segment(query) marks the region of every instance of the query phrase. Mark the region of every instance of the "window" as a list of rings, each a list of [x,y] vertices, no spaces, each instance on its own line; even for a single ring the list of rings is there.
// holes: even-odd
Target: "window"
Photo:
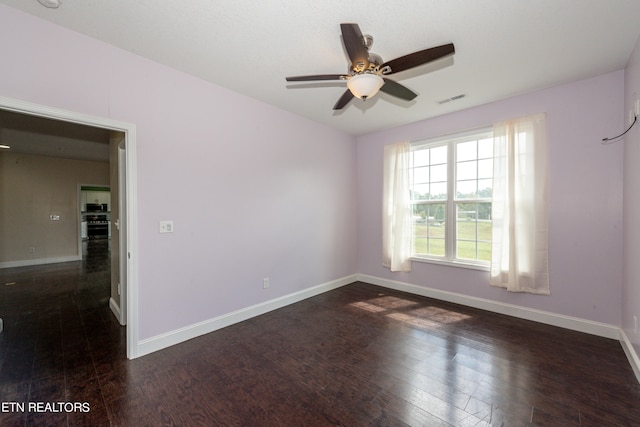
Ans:
[[[491,244],[492,226],[491,209],[493,166],[493,133],[491,127],[469,133],[453,135],[443,138],[412,143],[409,164],[410,194],[412,210],[412,258],[471,264],[487,265],[491,259]]]

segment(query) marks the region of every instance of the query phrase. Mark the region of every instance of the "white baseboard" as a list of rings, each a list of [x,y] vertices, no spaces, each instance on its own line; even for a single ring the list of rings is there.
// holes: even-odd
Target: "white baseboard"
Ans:
[[[71,256],[35,259],[12,261],[0,262],[0,269],[9,268],[29,266],[57,263],[76,261],[82,260],[81,255],[73,255]]]
[[[357,275],[351,275],[271,300],[213,318],[150,338],[139,341],[136,351],[136,358],[180,343],[217,330],[286,306],[346,285],[357,281]]]
[[[112,312],[120,324],[121,325],[125,325],[124,319],[122,318],[122,314],[118,303],[111,297],[109,300],[109,306]]]
[[[623,349],[628,359],[638,381],[640,383],[640,358],[635,349],[624,330],[621,329],[620,334],[620,341]]]
[[[137,358],[220,329],[329,291],[359,281],[388,288],[502,314],[612,339],[619,340],[640,383],[640,360],[626,334],[616,326],[505,303],[470,296],[367,275],[355,274],[245,308],[143,340],[139,341],[135,353]],[[111,298],[109,306],[119,320],[121,312],[116,302]]]
[[[612,325],[563,315],[495,301],[416,285],[367,275],[357,275],[359,281],[414,294],[485,310],[497,313],[573,330],[607,338],[620,340],[620,327]]]

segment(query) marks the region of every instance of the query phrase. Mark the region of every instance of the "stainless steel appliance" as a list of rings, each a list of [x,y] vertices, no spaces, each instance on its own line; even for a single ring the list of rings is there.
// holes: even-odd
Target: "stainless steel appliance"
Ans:
[[[107,214],[101,214],[93,213],[91,214],[86,214],[87,230],[87,236],[89,239],[108,238],[109,234],[109,222]]]
[[[106,204],[92,203],[87,203],[85,207],[85,211],[88,212],[107,212],[108,210],[108,205]]]

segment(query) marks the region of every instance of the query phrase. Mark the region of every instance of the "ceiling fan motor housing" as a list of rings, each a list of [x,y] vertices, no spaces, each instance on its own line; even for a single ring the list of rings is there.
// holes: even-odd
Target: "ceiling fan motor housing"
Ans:
[[[377,54],[373,53],[369,53],[368,59],[368,63],[360,62],[353,63],[350,70],[350,74],[353,75],[364,73],[373,73],[377,74],[380,72],[379,67],[383,62],[382,58]]]
[[[351,69],[350,71],[352,75],[356,74],[365,73],[378,73],[378,68],[383,62],[381,56],[372,52],[368,52],[367,58],[368,64],[364,62],[356,62],[351,65]],[[366,50],[369,51],[372,45],[374,40],[373,36],[369,35],[362,35],[362,43]]]

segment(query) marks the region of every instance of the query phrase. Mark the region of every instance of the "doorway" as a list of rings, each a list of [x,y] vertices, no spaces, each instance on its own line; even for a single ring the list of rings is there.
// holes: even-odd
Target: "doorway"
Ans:
[[[117,232],[120,243],[116,256],[120,261],[115,272],[117,287],[120,292],[118,300],[120,307],[120,323],[126,325],[127,358],[132,359],[138,356],[137,345],[138,341],[137,320],[137,220],[136,189],[136,154],[135,125],[44,106],[7,98],[0,97],[0,110],[75,124],[103,129],[111,131],[111,135],[118,139],[116,143],[109,141],[114,147],[115,159],[115,177],[120,192],[119,201],[118,228]]]

